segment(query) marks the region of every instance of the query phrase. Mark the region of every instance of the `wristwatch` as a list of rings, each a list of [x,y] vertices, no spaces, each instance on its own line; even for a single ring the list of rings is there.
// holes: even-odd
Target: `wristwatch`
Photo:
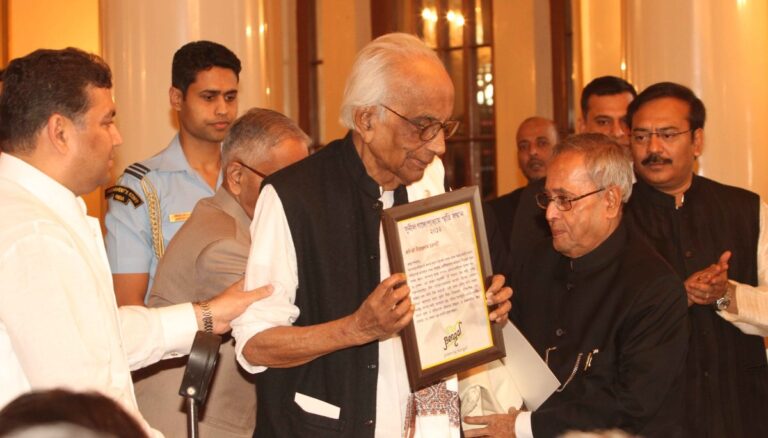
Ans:
[[[727,285],[726,293],[712,304],[717,311],[724,311],[730,306],[731,302],[731,297],[734,292],[732,284],[729,282]]]
[[[726,310],[729,306],[731,302],[731,300],[727,293],[721,297],[714,302],[713,304],[716,310],[718,311],[722,311]]]

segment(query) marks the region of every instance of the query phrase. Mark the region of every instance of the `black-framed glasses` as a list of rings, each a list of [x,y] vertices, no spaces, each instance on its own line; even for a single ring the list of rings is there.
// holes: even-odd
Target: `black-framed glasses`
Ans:
[[[447,120],[444,122],[434,120],[426,122],[422,121],[420,122],[406,117],[397,112],[384,104],[380,104],[381,106],[399,117],[419,129],[419,137],[422,141],[427,142],[435,138],[441,130],[443,131],[445,140],[455,134],[458,129],[460,122],[456,120]]]
[[[247,165],[241,161],[235,161],[238,163],[242,166],[254,173],[262,178],[267,178],[268,175],[265,174],[259,171],[254,168]]]
[[[650,143],[652,136],[656,135],[663,143],[669,143],[676,137],[683,134],[691,132],[691,129],[683,131],[678,131],[673,128],[665,129],[654,131],[645,130],[641,129],[633,130],[631,134],[631,139],[634,144],[646,145]]]
[[[594,191],[575,197],[568,197],[562,195],[551,197],[546,193],[543,192],[539,193],[535,196],[537,205],[541,208],[546,210],[550,202],[554,202],[556,207],[560,211],[566,211],[571,210],[573,206],[572,203],[579,200],[606,190],[602,187]]]

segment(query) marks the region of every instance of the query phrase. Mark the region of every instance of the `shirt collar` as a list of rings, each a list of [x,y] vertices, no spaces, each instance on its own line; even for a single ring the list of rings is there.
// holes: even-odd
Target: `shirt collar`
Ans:
[[[157,170],[168,172],[179,171],[183,171],[194,172],[194,171],[189,164],[182,150],[178,134],[176,134],[167,147],[158,157]]]
[[[638,177],[633,188],[633,196],[642,196],[654,204],[665,208],[676,209],[676,201],[674,196],[665,193],[655,188]],[[690,187],[683,193],[683,202],[680,208],[684,207],[686,201],[690,199],[691,196],[694,196],[699,189],[700,183],[700,177],[693,173]]]
[[[0,158],[0,177],[5,178],[17,184],[29,192],[56,213],[68,221],[83,222],[87,212],[86,206],[82,198],[78,197],[69,189],[28,163],[8,153],[1,153]]]

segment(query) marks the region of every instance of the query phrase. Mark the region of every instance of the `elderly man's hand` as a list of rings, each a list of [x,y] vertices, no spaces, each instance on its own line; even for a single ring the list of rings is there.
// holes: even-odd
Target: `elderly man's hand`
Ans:
[[[382,281],[366,299],[352,316],[352,326],[353,334],[361,345],[379,339],[385,338],[398,332],[410,322],[413,316],[414,308],[409,296],[410,290],[405,281],[405,274],[399,273],[393,275]]]
[[[465,417],[464,422],[468,424],[479,425],[485,425],[485,427],[477,429],[469,430],[464,431],[464,436],[468,438],[475,437],[515,438],[515,421],[520,411],[514,408],[510,408],[508,414],[496,414],[484,416]]]
[[[503,275],[494,275],[490,286],[486,293],[487,302],[488,306],[498,305],[489,315],[490,319],[501,324],[507,320],[508,314],[511,309],[511,304],[510,300],[512,295],[512,289],[509,287],[504,287],[504,281],[505,279]]]
[[[231,329],[230,322],[244,312],[250,304],[271,295],[273,288],[270,284],[250,291],[243,291],[244,281],[245,280],[241,279],[231,285],[214,298],[208,301],[213,323],[213,332],[217,334],[222,334],[227,332]],[[194,306],[200,329],[204,329],[203,322],[203,311],[200,304],[196,303]]]
[[[713,303],[727,293],[728,279],[727,273],[728,269],[728,262],[731,256],[731,251],[725,251],[720,257],[717,263],[713,264],[706,268],[691,275],[685,282],[685,286],[688,298],[689,305],[693,304],[708,305]]]

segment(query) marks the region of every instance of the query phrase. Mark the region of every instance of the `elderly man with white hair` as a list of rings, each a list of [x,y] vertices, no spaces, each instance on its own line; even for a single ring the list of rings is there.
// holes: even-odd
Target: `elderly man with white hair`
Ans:
[[[257,204],[251,230],[253,244],[246,269],[246,284],[274,284],[274,296],[251,308],[232,325],[240,363],[257,377],[259,401],[255,437],[325,437],[459,436],[458,399],[455,379],[439,383],[416,395],[410,393],[399,331],[411,321],[414,311],[404,274],[390,272],[381,226],[382,209],[444,192],[443,171],[439,156],[445,152],[445,139],[455,132],[458,122],[451,120],[455,90],[441,61],[421,40],[406,34],[388,34],[369,43],[358,55],[347,83],[341,114],[342,123],[351,130],[345,138],[331,143],[316,154],[267,178]],[[500,305],[489,314],[494,321],[506,319],[511,293],[502,276],[495,276],[488,291],[489,305]]]
[[[510,275],[515,294],[510,317],[561,382],[561,386],[534,412],[521,412],[468,418],[465,422],[486,427],[465,432],[466,437],[556,437],[569,430],[587,431],[617,429],[645,437],[681,437],[683,424],[683,372],[688,342],[688,328],[686,298],[683,285],[672,269],[633,228],[632,224],[622,220],[624,206],[632,191],[632,170],[627,149],[603,134],[583,134],[565,139],[556,149],[548,166],[545,190],[537,196],[537,202],[544,210],[553,236],[531,251],[525,260],[518,260]]]

